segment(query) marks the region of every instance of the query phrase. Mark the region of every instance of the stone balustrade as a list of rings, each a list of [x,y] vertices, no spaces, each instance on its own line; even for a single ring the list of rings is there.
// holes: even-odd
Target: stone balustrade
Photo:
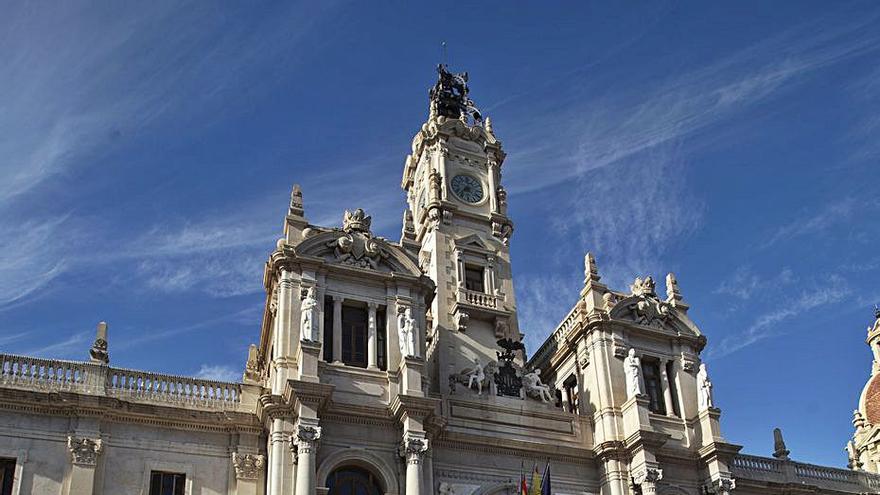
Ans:
[[[53,392],[64,391],[114,397],[135,402],[160,403],[185,407],[230,410],[239,410],[242,400],[242,384],[116,368],[85,362],[46,359],[6,354],[0,354],[0,386],[4,387]]]
[[[559,325],[555,328],[551,335],[531,358],[529,362],[529,367],[536,368],[542,368],[546,367],[546,363],[559,347],[571,329],[575,327],[581,317],[581,313],[579,305],[575,305],[569,312]]]
[[[787,460],[747,455],[738,455],[733,459],[732,468],[734,478],[762,482],[785,483],[792,483],[800,485],[810,485],[823,489],[844,489],[851,492],[854,487],[862,487],[874,490],[880,486],[880,475],[875,475],[868,472],[819,466]]]
[[[459,302],[465,303],[469,305],[481,308],[493,309],[497,309],[499,305],[497,296],[487,294],[483,292],[464,289],[459,289]]]

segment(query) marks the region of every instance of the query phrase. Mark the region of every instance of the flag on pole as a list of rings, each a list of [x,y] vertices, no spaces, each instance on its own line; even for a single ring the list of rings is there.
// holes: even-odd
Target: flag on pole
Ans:
[[[548,461],[545,467],[542,481],[540,495],[551,495],[551,486],[550,465]]]
[[[529,495],[528,492],[528,488],[526,478],[523,471],[523,466],[521,461],[521,470],[520,491],[519,495]]]
[[[529,495],[542,495],[541,490],[542,483],[541,478],[541,474],[538,469],[536,463],[533,470],[532,479],[530,488]]]

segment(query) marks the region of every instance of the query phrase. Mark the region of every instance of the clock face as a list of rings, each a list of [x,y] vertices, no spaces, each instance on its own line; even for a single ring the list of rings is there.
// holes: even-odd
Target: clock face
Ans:
[[[469,203],[477,203],[481,201],[483,197],[483,188],[481,182],[472,176],[466,175],[456,175],[451,182],[451,186],[454,193],[461,199]]]

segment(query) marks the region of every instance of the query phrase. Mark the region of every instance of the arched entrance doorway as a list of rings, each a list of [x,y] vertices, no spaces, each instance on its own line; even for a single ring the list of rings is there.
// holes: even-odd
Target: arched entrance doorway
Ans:
[[[378,477],[371,472],[363,468],[356,466],[343,466],[331,472],[327,477],[325,486],[329,489],[328,495],[383,495],[385,492]]]

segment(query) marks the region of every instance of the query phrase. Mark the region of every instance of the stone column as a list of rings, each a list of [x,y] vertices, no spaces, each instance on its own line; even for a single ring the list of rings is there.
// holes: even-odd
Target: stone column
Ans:
[[[282,495],[284,455],[284,444],[283,419],[279,418],[273,419],[272,430],[270,434],[269,469],[269,479],[267,493],[269,495]]]
[[[236,495],[257,495],[258,491],[258,484],[263,472],[265,464],[265,456],[256,454],[233,452],[232,457],[232,462],[236,476]]]
[[[456,264],[457,270],[457,282],[459,287],[465,288],[465,268],[463,259],[460,251],[455,251]]]
[[[660,363],[661,385],[665,403],[666,415],[671,417],[675,415],[669,377],[667,371],[667,366],[668,360],[661,360]]]
[[[310,425],[298,424],[296,431],[297,459],[296,488],[295,495],[314,495],[316,491],[316,454],[317,444],[321,436],[321,427],[314,425]]]
[[[343,298],[340,296],[333,296],[333,362],[338,363],[342,363],[342,306]]]
[[[368,369],[378,369],[377,362],[377,345],[378,341],[377,336],[377,322],[376,318],[377,312],[377,304],[373,303],[368,303],[368,339],[367,343],[368,351]]]
[[[406,495],[428,495],[427,491],[423,490],[422,482],[423,478],[423,460],[428,448],[428,440],[421,435],[411,434],[405,434],[402,449],[407,464],[406,469]]]
[[[95,475],[98,458],[103,451],[103,444],[100,438],[96,439],[71,435],[68,438],[68,449],[70,453],[71,467],[66,485],[65,495],[90,495],[94,493]]]

